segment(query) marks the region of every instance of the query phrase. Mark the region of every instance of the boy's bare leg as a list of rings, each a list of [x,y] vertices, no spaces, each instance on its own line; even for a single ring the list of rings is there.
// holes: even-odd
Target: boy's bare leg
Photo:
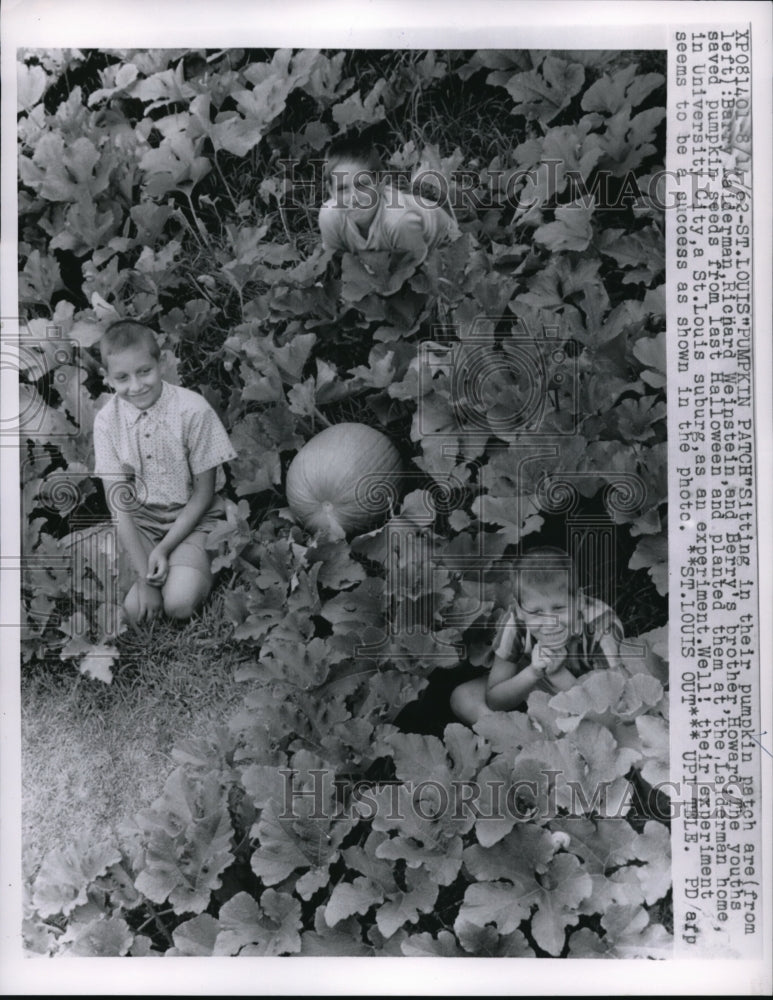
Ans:
[[[137,583],[134,583],[129,590],[123,602],[123,609],[130,623],[135,624],[139,621],[139,605],[137,592],[138,588]]]
[[[167,616],[180,620],[186,620],[192,616],[204,602],[211,591],[213,581],[211,573],[204,573],[193,567],[182,565],[174,565],[169,568],[168,577],[162,589],[164,610]]]
[[[480,677],[457,686],[453,691],[450,698],[450,706],[456,717],[468,725],[472,725],[480,719],[483,715],[490,714],[492,710],[486,705],[486,697],[487,677]]]

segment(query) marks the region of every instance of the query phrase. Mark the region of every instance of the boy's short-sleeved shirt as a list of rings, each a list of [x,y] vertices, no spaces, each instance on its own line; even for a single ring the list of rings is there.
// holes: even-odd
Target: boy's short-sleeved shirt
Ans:
[[[380,193],[378,208],[366,234],[362,233],[347,210],[331,198],[320,207],[319,222],[323,246],[327,249],[354,252],[365,250],[391,250],[408,252],[420,262],[424,260],[428,252],[446,239],[453,239],[460,234],[456,221],[439,205],[400,190],[396,186],[389,185]]]
[[[570,672],[579,677],[595,669],[621,666],[620,643],[624,635],[622,625],[614,611],[602,601],[579,594],[576,625],[566,644],[566,656],[565,665]],[[536,640],[530,628],[518,618],[514,608],[509,608],[502,617],[498,625],[493,645],[495,655],[512,662],[524,661],[523,665],[530,661],[532,651]]]
[[[159,399],[149,409],[141,410],[116,395],[97,413],[94,424],[95,475],[108,479],[114,476],[133,479],[138,501],[142,506],[178,507],[187,503],[192,495],[193,476],[217,467],[215,491],[221,490],[226,480],[221,465],[237,457],[222,423],[209,403],[200,394],[164,381]]]

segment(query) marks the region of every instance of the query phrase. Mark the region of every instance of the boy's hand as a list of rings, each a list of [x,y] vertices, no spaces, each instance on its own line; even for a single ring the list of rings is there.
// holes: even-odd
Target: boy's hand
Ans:
[[[140,580],[137,585],[137,600],[138,608],[137,619],[139,622],[150,621],[157,617],[163,609],[163,598],[158,588]]]
[[[566,649],[563,647],[553,647],[545,646],[537,642],[534,646],[532,653],[531,667],[540,675],[550,675],[560,670],[566,657]]]
[[[146,579],[151,586],[158,588],[162,587],[167,578],[169,568],[167,556],[157,547],[151,551],[148,557],[148,569]]]

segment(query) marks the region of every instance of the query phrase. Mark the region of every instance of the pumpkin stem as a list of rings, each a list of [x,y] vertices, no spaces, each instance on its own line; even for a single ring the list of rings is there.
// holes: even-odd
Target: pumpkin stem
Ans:
[[[315,419],[319,421],[324,427],[331,427],[332,425],[331,421],[322,414],[318,408],[314,405],[313,410]]]

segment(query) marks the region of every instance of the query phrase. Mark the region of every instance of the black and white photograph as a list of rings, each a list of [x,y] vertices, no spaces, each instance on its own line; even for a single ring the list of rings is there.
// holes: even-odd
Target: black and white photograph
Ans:
[[[301,2],[259,24],[265,4],[208,7],[209,32],[170,0],[154,34],[148,5],[123,1],[117,15],[131,31],[86,27],[90,3],[54,31],[7,12],[3,51],[2,556],[4,813],[3,854],[13,892],[2,910],[4,939],[24,958],[12,981],[78,993],[59,966],[83,969],[87,992],[146,992],[134,981],[236,993],[353,992],[569,992],[765,993],[770,986],[770,668],[770,447],[770,289],[759,286],[760,262],[770,261],[769,206],[751,196],[770,171],[770,119],[752,136],[752,61],[770,49],[770,11],[754,3],[708,5],[701,23],[695,4],[632,4],[642,21],[602,23],[610,4],[547,4],[545,29],[515,30],[514,8],[534,19],[542,8],[488,3],[478,30],[451,30],[431,3],[410,30],[385,3],[345,29],[339,4],[310,28]],[[570,10],[592,14],[596,28],[554,20]],[[259,963],[184,963],[187,958],[257,958]],[[149,958],[178,958],[173,976]]]

